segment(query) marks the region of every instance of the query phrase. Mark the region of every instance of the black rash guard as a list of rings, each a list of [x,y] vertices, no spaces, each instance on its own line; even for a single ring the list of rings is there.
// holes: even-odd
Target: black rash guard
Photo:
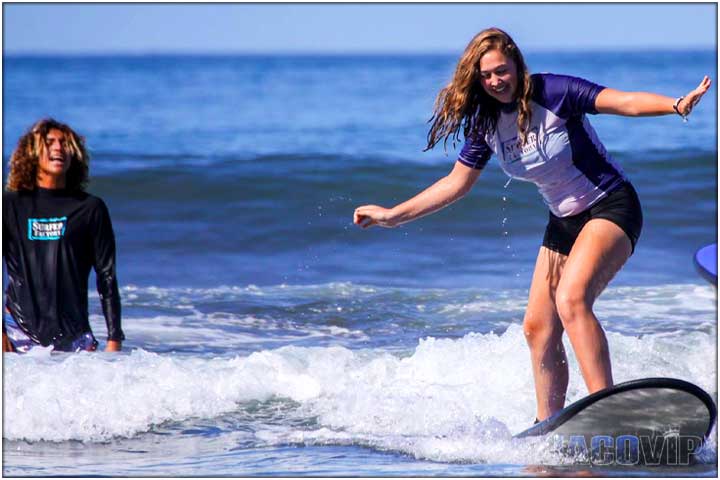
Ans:
[[[115,241],[108,209],[101,199],[82,191],[37,188],[33,191],[3,192],[3,256],[6,264],[9,281],[6,291],[6,307],[19,327],[33,340],[44,346],[53,345],[59,350],[91,330],[88,312],[88,280],[91,267],[96,270],[97,286],[108,331],[108,340],[122,341],[124,337],[121,327],[121,308],[115,265]]]

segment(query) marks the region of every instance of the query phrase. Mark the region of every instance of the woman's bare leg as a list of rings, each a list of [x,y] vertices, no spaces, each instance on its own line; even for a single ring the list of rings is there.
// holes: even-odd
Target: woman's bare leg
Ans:
[[[555,292],[562,273],[566,257],[542,246],[537,259],[529,296],[528,304],[523,324],[525,336],[530,348],[532,366],[535,385],[537,405],[537,419],[543,420],[564,407],[566,390],[568,385],[568,368],[566,356],[562,341],[563,327],[555,305]]]
[[[564,328],[567,332],[589,392],[592,393],[613,385],[612,372],[607,341],[603,330],[592,310],[594,302],[617,272],[621,269],[631,254],[632,249],[630,240],[620,227],[606,219],[593,219],[583,227],[565,263],[556,292],[556,308]]]

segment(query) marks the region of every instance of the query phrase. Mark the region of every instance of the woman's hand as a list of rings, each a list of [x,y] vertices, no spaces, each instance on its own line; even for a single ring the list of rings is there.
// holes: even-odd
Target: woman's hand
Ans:
[[[452,171],[448,174],[420,193],[408,200],[390,209],[374,205],[366,205],[357,208],[354,213],[353,222],[363,228],[367,228],[374,225],[390,228],[409,222],[439,210],[447,206],[462,197],[470,190],[480,174],[480,170],[469,167],[456,160]]]
[[[673,108],[677,99],[670,97],[647,92],[627,92],[606,88],[597,95],[595,102],[595,106],[598,112],[635,117],[640,116],[654,116],[680,113],[683,117],[689,115],[693,108],[707,91],[711,85],[711,81],[706,75],[697,88],[686,94],[677,106],[678,112]]]
[[[679,112],[684,116],[689,115],[694,107],[708,90],[711,85],[711,81],[708,76],[705,76],[697,88],[685,95],[684,99],[679,102],[678,107]]]
[[[4,331],[2,333],[2,351],[3,353],[8,352],[14,352],[16,351],[13,345]]]
[[[392,214],[392,210],[375,205],[366,205],[357,208],[354,212],[353,222],[363,228],[367,228],[374,225],[390,228],[397,226],[397,220]]]

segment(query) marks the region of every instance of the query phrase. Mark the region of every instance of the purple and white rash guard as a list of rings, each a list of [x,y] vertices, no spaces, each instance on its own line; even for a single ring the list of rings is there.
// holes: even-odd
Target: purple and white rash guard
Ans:
[[[564,217],[581,213],[590,207],[627,179],[623,171],[612,159],[599,139],[586,117],[585,113],[596,114],[595,99],[603,87],[580,78],[551,74],[533,74],[531,78],[533,89],[531,102],[532,116],[526,144],[520,145],[517,123],[517,108],[510,111],[501,111],[495,132],[481,134],[477,137],[467,139],[457,159],[465,165],[477,169],[483,169],[493,152],[498,158],[501,167],[510,177],[535,183],[546,204],[555,216]]]

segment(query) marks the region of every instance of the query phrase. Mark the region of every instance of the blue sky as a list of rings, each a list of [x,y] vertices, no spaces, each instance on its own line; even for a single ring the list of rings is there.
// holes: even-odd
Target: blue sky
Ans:
[[[488,26],[498,26],[508,31],[524,50],[570,49],[715,48],[717,7],[715,3],[693,4],[512,4],[129,4],[3,4],[4,53],[87,53],[120,52],[138,53],[163,52],[190,53],[365,52],[460,52],[476,32]]]

